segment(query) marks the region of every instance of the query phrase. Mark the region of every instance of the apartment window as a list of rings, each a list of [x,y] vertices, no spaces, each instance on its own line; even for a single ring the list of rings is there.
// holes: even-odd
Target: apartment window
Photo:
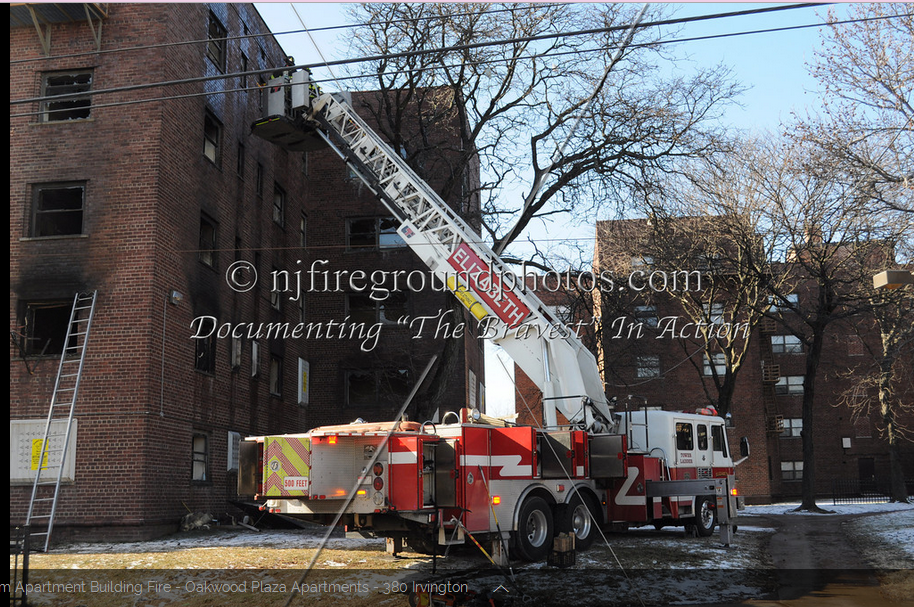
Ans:
[[[260,362],[259,350],[260,351],[259,343],[255,341],[251,341],[251,377],[255,378],[259,376],[260,368],[259,370]]]
[[[282,392],[282,383],[283,363],[282,358],[276,355],[271,355],[270,360],[270,394],[276,396],[281,396]]]
[[[776,394],[785,395],[802,395],[804,390],[803,387],[804,376],[782,376],[775,385],[775,390]]]
[[[240,55],[240,70],[242,74],[240,77],[240,84],[241,88],[246,88],[248,83],[248,77],[246,73],[248,70],[248,57],[242,52]]]
[[[654,378],[660,376],[660,359],[659,355],[651,355],[649,356],[640,356],[636,358],[636,378]]]
[[[866,352],[864,341],[859,335],[848,335],[848,356],[864,356]]]
[[[277,311],[281,311],[281,306],[282,296],[283,292],[278,288],[271,288],[270,295],[271,308]],[[274,266],[272,268],[272,276],[276,276],[280,274],[280,270]]]
[[[54,301],[50,302],[34,302],[26,304],[25,311],[24,344],[24,350],[27,355],[60,355],[63,351],[64,345],[67,340],[70,316],[72,308],[72,301]]]
[[[207,56],[220,71],[224,71],[225,65],[227,43],[226,39],[227,31],[214,13],[210,12],[209,16],[208,31]]]
[[[72,97],[56,100],[52,97],[82,93],[88,93],[91,89],[93,74],[91,70],[73,72],[44,74],[42,78],[42,86],[41,93],[42,97],[51,98],[41,102],[40,109],[40,121],[47,122],[82,120],[90,118],[91,108],[91,99],[89,95]]]
[[[286,195],[283,189],[274,183],[273,208],[273,221],[282,227],[284,223],[285,199]]]
[[[232,369],[235,370],[240,369],[242,361],[243,339],[239,337],[232,337],[231,345],[230,364]]]
[[[217,235],[216,224],[208,216],[202,215],[200,221],[199,244],[198,256],[201,262],[210,267],[215,267],[216,253],[216,239]]]
[[[646,326],[655,328],[658,327],[659,321],[655,306],[643,305],[645,306],[636,306],[634,310],[634,314],[636,322],[642,323]]]
[[[309,174],[309,170],[308,153],[303,151],[302,156],[302,174],[306,176]]]
[[[711,324],[716,325],[724,324],[723,314],[724,316],[724,308],[722,303],[712,303],[710,304],[703,304],[703,315],[705,320]]]
[[[398,233],[398,222],[392,217],[371,218],[350,219],[347,223],[347,248],[351,250],[362,249],[390,249],[403,247],[407,246]]]
[[[33,187],[31,237],[51,237],[56,236],[79,235],[83,233],[83,224],[86,184],[82,182],[54,183],[37,185]]]
[[[408,302],[407,294],[403,292],[390,292],[383,301],[376,301],[366,294],[347,294],[347,314],[351,323],[364,323],[373,324],[377,322],[388,324],[394,324],[407,314]]]
[[[245,166],[246,157],[245,159],[246,150],[244,145],[242,142],[238,142],[237,149],[237,154],[236,171],[238,176],[244,181]]]
[[[694,447],[694,436],[692,424],[681,422],[676,424],[676,442],[678,450],[692,450]]]
[[[222,126],[220,122],[210,113],[206,112],[204,119],[204,132],[203,153],[205,157],[218,166],[221,160],[221,148]]]
[[[793,438],[800,437],[803,427],[802,418],[783,418],[783,430],[780,434],[780,438]]]
[[[300,218],[299,229],[299,246],[302,248],[306,248],[307,244],[307,215],[303,213]]]
[[[195,370],[211,375],[215,374],[215,338],[212,335],[195,339]]]
[[[631,259],[631,264],[633,268],[650,267],[654,266],[654,260],[653,256],[647,255],[640,256],[633,256]]]
[[[803,353],[802,344],[799,338],[793,335],[776,335],[771,337],[772,352],[775,354],[788,354]]]
[[[258,197],[262,198],[263,194],[264,172],[264,168],[262,164],[258,162],[256,166],[255,177],[255,192]]]
[[[409,369],[377,369],[369,370],[347,371],[346,376],[346,404],[352,406],[400,405],[408,395],[411,389]]]
[[[803,466],[803,461],[781,461],[781,476],[783,481],[795,481],[802,480]]]
[[[780,311],[786,311],[797,308],[798,304],[798,294],[788,294],[782,298],[775,296],[771,296],[769,300],[771,307],[771,311],[777,312]]]
[[[727,366],[726,363],[726,357],[724,353],[715,353],[711,358],[705,356],[703,372],[705,376],[716,376],[721,377],[725,375]]]
[[[209,480],[208,469],[209,460],[208,441],[208,437],[203,434],[194,434],[192,442],[192,480],[198,482],[204,482]]]

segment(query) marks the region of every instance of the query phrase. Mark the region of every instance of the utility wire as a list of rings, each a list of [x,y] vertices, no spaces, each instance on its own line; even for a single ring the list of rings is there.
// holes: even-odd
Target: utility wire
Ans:
[[[569,37],[608,33],[627,30],[629,25],[621,25],[564,32],[552,33],[451,46],[428,50],[423,49],[324,62],[323,67],[363,63],[429,54],[437,54],[495,46],[499,46]],[[707,15],[676,19],[670,19],[640,24],[639,29],[747,15],[804,8],[822,5],[810,4],[798,4],[779,7],[773,7]],[[140,90],[165,86],[205,82],[252,74],[253,75],[268,73],[280,68],[200,77],[153,83],[149,83],[97,90],[89,94],[95,95]],[[284,68],[290,70],[320,68],[322,64],[302,64]],[[11,105],[30,103],[47,99],[43,97],[10,101]],[[78,97],[86,97],[86,92],[54,96],[56,100]]]
[[[631,43],[633,48],[733,37],[794,30],[897,18],[905,15],[887,15],[889,16],[872,17],[831,22],[825,22],[701,36],[666,40],[648,43]],[[429,71],[454,68],[464,66],[492,64],[524,59],[549,58],[574,54],[601,52],[614,49],[614,46],[602,46],[586,49],[534,54],[505,59],[501,58],[482,61],[468,62],[423,68]],[[137,100],[92,105],[93,108],[103,108],[174,99],[207,96],[237,92],[248,92],[258,90],[258,86],[171,96],[154,97]],[[260,75],[271,70],[256,70],[212,76],[142,85],[137,85],[133,88],[151,88],[171,86],[183,84]],[[70,94],[69,97],[88,97],[102,93],[111,93],[134,89],[126,87],[107,89]],[[58,101],[68,97],[63,95],[49,97],[42,97],[11,101],[9,105],[15,105],[52,99]],[[359,74],[348,76],[339,76],[336,81],[364,79],[377,76],[377,74]],[[10,114],[10,118],[26,117],[40,114],[40,111]],[[409,73],[409,69],[384,73],[387,75],[395,75]],[[313,79],[316,84],[328,82],[332,79]]]
[[[391,25],[401,23],[412,23],[429,20],[480,14],[477,10],[473,12],[457,13],[450,15],[409,18],[394,20],[327,26],[310,29],[293,30],[234,36],[216,39],[220,41],[230,41],[282,36],[307,33],[383,25]],[[11,60],[9,65],[14,65],[32,62],[101,55],[142,50],[160,49],[199,44],[209,44],[210,38],[196,40],[128,47],[95,51],[90,51],[60,55]],[[561,4],[538,4],[527,6],[520,6],[508,9],[487,10],[484,14],[491,14],[560,6]]]

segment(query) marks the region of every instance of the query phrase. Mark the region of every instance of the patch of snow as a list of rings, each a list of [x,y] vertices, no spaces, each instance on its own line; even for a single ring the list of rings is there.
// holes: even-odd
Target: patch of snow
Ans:
[[[817,502],[818,506],[824,510],[831,511],[831,514],[843,515],[892,512],[899,511],[914,511],[914,504],[906,503],[841,504],[835,505],[829,504],[830,500],[824,499]],[[749,506],[739,513],[740,517],[746,516],[780,514],[810,515],[809,512],[795,510],[801,505],[798,501],[791,503],[782,503],[766,505]]]

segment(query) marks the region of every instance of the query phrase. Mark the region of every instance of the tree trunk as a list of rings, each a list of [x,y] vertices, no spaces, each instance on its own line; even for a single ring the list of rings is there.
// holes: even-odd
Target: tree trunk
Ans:
[[[906,502],[908,498],[900,459],[899,448],[894,409],[891,402],[890,384],[892,377],[892,368],[895,361],[895,357],[892,346],[884,343],[887,336],[883,335],[884,347],[884,355],[880,363],[879,391],[878,395],[882,420],[885,425],[889,445],[890,465],[890,494],[893,502]]]
[[[813,417],[816,373],[821,357],[824,339],[824,326],[814,326],[812,343],[806,359],[802,408],[802,428],[801,432],[803,459],[802,488],[802,501],[799,510],[814,511],[820,511],[816,503],[815,466],[813,434],[814,421]]]

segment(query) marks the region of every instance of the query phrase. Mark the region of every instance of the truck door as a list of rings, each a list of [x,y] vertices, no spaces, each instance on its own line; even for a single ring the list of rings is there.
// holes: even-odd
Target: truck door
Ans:
[[[725,428],[723,424],[714,424],[711,426],[712,458],[712,466],[714,469],[714,478],[726,476],[732,466],[732,460],[729,453]]]
[[[712,478],[712,457],[711,444],[709,432],[709,424],[704,422],[695,423],[696,434],[695,439],[695,460],[697,468],[697,478]]]
[[[678,469],[695,467],[695,431],[692,423],[685,421],[679,421],[675,422],[676,450],[675,464]],[[693,474],[689,471],[681,471],[677,478],[681,479],[694,478]]]

